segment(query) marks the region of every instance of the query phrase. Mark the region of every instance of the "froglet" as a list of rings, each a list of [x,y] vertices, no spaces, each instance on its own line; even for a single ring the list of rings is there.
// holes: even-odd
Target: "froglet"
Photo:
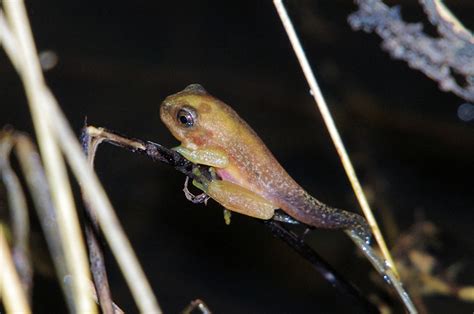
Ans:
[[[329,207],[306,192],[284,169],[250,126],[229,106],[211,95],[199,84],[191,84],[181,91],[166,98],[160,106],[160,118],[171,132],[182,143],[176,150],[187,159],[195,163],[209,166],[219,176],[204,184],[195,185],[226,209],[257,218],[264,219],[272,219],[275,209],[280,209],[293,218],[303,223],[317,228],[340,229],[353,232],[366,241],[370,240],[370,231],[364,218],[357,214],[339,209]]]

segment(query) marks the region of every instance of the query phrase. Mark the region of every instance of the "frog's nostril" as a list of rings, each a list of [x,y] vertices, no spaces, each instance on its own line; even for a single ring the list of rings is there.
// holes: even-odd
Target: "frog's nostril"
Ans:
[[[164,110],[168,111],[171,105],[169,102],[165,101],[161,104],[160,109],[163,111]]]

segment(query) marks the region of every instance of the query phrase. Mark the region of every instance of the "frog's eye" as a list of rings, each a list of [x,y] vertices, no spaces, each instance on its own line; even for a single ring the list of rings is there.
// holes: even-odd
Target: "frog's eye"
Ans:
[[[187,128],[191,127],[195,124],[196,118],[196,111],[190,108],[183,107],[183,108],[179,110],[176,117],[178,122],[179,123],[183,126]]]

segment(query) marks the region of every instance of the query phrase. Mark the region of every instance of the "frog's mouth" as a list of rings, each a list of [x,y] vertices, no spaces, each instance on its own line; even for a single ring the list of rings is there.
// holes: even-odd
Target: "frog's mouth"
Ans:
[[[197,151],[198,149],[198,147],[194,142],[190,141],[185,141],[187,142],[182,142],[181,147],[182,147],[187,150],[192,151]]]

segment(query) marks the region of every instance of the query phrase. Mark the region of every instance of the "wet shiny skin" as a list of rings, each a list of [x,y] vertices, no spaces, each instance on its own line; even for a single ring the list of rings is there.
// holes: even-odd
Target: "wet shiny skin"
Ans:
[[[203,87],[193,83],[180,92],[166,98],[160,108],[160,117],[171,132],[182,143],[176,150],[192,162],[211,166],[220,178],[198,187],[227,209],[261,219],[269,219],[273,216],[274,210],[279,208],[292,217],[308,225],[320,228],[341,229],[356,231],[364,240],[370,238],[370,232],[366,222],[360,215],[327,206],[306,192],[284,169],[250,126],[229,106],[207,93]]]

